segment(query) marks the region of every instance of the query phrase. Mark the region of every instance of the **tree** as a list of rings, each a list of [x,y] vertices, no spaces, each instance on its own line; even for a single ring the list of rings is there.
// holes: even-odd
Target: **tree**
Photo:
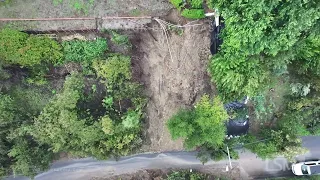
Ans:
[[[131,67],[131,62],[130,57],[121,55],[115,55],[110,57],[105,60],[100,60],[94,61],[93,66],[94,69],[96,70],[97,76],[106,79],[109,85],[114,84],[121,84],[126,81],[131,80],[132,76],[131,71],[130,65]]]
[[[223,92],[223,98],[228,100],[235,99],[239,99],[246,95],[252,96],[263,90],[262,84],[268,84],[268,79],[267,77],[270,72],[284,71],[289,63],[300,53],[296,48],[302,42],[319,27],[320,9],[319,2],[313,1],[302,1],[298,0],[290,1],[251,1],[250,3],[245,1],[235,1],[219,0],[214,3],[224,19],[225,26],[221,35],[223,42],[219,53],[212,58],[210,65],[209,70],[220,92]],[[296,14],[301,14],[301,16],[296,16]]]
[[[78,101],[82,95],[83,91],[83,80],[80,74],[74,74],[66,78],[63,89],[61,93],[56,95],[44,108],[40,115],[36,119],[35,117],[34,123],[30,128],[29,132],[35,139],[41,143],[45,143],[51,145],[53,148],[53,152],[59,152],[63,150],[70,151],[74,150],[75,151],[79,150],[79,142],[81,142],[81,137],[79,137],[79,133],[84,129],[85,121],[78,119],[77,112],[77,105]],[[84,144],[80,144],[81,147]]]
[[[0,94],[0,163],[0,177],[7,175],[13,171],[14,173],[27,176],[32,177],[40,170],[47,169],[49,165],[53,158],[53,153],[50,151],[48,151],[49,147],[46,144],[40,145],[36,142],[29,136],[26,136],[24,130],[25,126],[23,125],[29,124],[32,119],[32,116],[36,114],[37,108],[32,104],[33,99],[28,99],[31,97],[25,96],[22,103],[17,91],[19,90],[13,90],[12,97],[8,95]],[[25,88],[25,92],[33,95],[38,95]],[[31,112],[26,111],[23,106],[28,106],[30,111]],[[37,99],[37,97],[33,96],[33,98]]]
[[[14,144],[12,148],[8,154],[10,157],[14,159],[14,164],[13,162],[12,167],[14,174],[19,175],[21,174],[28,177],[34,177],[37,173],[48,169],[50,164],[51,163],[53,159],[53,155],[52,151],[49,150],[49,146],[45,145],[40,145],[34,141],[27,138],[23,138],[19,137],[14,140]]]
[[[214,98],[213,102],[210,101],[209,96],[204,95],[199,102],[198,102],[193,110],[181,110],[168,121],[167,125],[170,133],[173,139],[182,138],[184,139],[184,146],[188,149],[192,149],[199,146],[206,145],[216,147],[223,145],[226,131],[225,122],[228,118],[228,115],[219,97]]]
[[[218,89],[224,100],[228,101],[232,101],[236,99],[241,99],[246,96],[252,97],[257,94],[263,90],[270,80],[270,75],[265,66],[257,59],[253,58],[248,58],[244,56],[233,56],[227,57],[224,55],[218,54],[212,58],[211,62],[209,66],[209,71],[212,75],[212,79],[216,84]]]
[[[245,147],[249,149],[260,157],[264,159],[273,158],[279,155],[284,156],[287,160],[291,162],[295,162],[295,156],[303,154],[308,150],[302,147],[301,140],[300,136],[307,135],[308,131],[301,121],[296,121],[295,114],[284,114],[279,120],[276,128],[272,129],[268,129],[261,131],[259,135],[262,140],[260,140],[256,137],[251,135],[247,135],[243,140]]]
[[[12,143],[6,139],[8,138],[6,138],[14,126],[15,116],[16,112],[15,111],[15,107],[13,103],[13,99],[10,96],[6,95],[0,94],[0,165],[0,172],[3,171],[0,174],[0,177],[6,175],[9,171],[11,163],[11,159],[9,158],[7,154],[8,154],[11,148]]]

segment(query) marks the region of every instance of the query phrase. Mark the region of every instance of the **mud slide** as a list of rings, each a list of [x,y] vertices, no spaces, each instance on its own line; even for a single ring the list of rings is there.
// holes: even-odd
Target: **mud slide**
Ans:
[[[179,35],[173,31],[169,31],[169,44],[171,51],[172,58],[171,58],[167,43],[162,31],[145,31],[134,34],[137,39],[132,43],[135,45],[134,50],[133,63],[134,71],[138,73],[139,78],[145,86],[147,95],[149,99],[146,112],[146,116],[148,127],[146,134],[148,143],[142,150],[149,151],[162,151],[183,150],[183,145],[181,140],[176,141],[172,141],[166,125],[168,119],[181,108],[190,107],[204,93],[213,93],[210,84],[210,79],[206,70],[210,52],[209,49],[210,42],[209,29],[209,23],[205,21],[201,21],[196,24],[203,24],[199,26],[185,28],[183,34]],[[150,26],[155,27],[158,25],[154,21]]]

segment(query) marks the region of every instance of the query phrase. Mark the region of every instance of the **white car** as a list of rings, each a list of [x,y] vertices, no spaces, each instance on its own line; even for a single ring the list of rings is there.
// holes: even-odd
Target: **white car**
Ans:
[[[307,162],[303,162],[292,164],[292,172],[296,175],[313,175],[320,174],[320,161],[309,161]]]

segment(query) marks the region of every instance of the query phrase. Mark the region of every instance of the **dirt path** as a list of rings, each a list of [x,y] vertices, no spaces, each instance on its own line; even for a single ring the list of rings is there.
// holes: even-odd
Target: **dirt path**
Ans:
[[[147,31],[136,34],[137,38],[133,44],[135,44],[135,52],[136,56],[133,56],[133,64],[137,72],[140,72],[140,79],[145,85],[147,95],[149,98],[149,102],[147,106],[147,122],[149,126],[147,133],[147,139],[150,139],[150,145],[145,147],[144,150],[149,151],[166,151],[179,150],[183,149],[182,141],[172,141],[166,125],[168,119],[181,108],[191,106],[204,92],[211,93],[210,81],[206,71],[206,67],[209,55],[209,27],[208,22],[200,21],[203,25],[196,28],[187,28],[181,37],[173,32],[170,33],[170,45],[173,59],[171,59],[165,39],[161,31]]]
[[[172,7],[170,3],[166,0],[122,0],[93,0],[92,4],[89,3],[89,0],[62,0],[62,3],[53,3],[60,1],[60,0],[16,0],[10,0],[11,2],[6,6],[0,6],[0,18],[37,18],[60,17],[93,17],[116,16],[140,16],[144,15],[161,16],[167,14]]]
[[[105,1],[95,0],[90,5],[89,0],[24,0],[10,0],[9,4],[5,6],[0,4],[0,18],[54,18],[85,17],[98,18],[110,16],[148,16],[159,17],[167,14],[172,7],[172,5],[166,0],[103,0]],[[16,21],[0,22],[0,27],[9,27],[22,30],[63,30],[86,29],[95,29],[97,25],[96,20],[70,20],[68,21]],[[113,23],[117,26],[124,24],[122,22],[115,22],[110,20],[106,20],[102,26],[106,28],[114,27]],[[61,3],[57,2],[61,1]]]

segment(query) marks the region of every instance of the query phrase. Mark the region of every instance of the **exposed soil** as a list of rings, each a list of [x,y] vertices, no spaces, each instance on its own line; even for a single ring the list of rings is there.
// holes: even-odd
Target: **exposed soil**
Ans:
[[[209,48],[210,41],[209,32],[209,23],[205,21],[200,21],[202,25],[194,28],[186,28],[181,36],[169,31],[169,44],[172,54],[172,59],[171,59],[167,44],[162,31],[147,31],[135,33],[135,38],[133,42],[134,48],[134,54],[132,58],[134,71],[136,75],[145,86],[145,92],[149,98],[149,102],[146,108],[146,117],[148,126],[147,135],[150,144],[143,147],[143,151],[164,151],[183,150],[183,145],[181,140],[175,141],[172,140],[166,126],[167,120],[181,108],[190,107],[203,93],[211,93],[210,80],[206,70],[208,59],[210,53]],[[158,24],[150,24],[154,27]]]

